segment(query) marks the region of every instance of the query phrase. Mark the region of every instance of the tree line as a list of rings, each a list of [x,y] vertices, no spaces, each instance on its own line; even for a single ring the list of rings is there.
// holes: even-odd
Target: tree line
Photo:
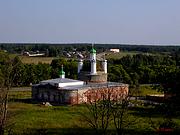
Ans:
[[[0,49],[3,50],[4,50],[10,53],[16,54],[20,54],[24,51],[35,52],[37,51],[45,53],[47,57],[53,57],[64,56],[64,52],[77,51],[83,52],[84,51],[90,50],[90,49],[92,46],[92,44],[81,44],[83,43],[75,44],[34,44],[18,43],[20,44],[12,43],[0,43]],[[97,46],[97,48],[96,48],[98,52],[102,52],[106,50],[103,46]]]
[[[92,45],[91,43],[78,43],[60,44],[56,44],[30,43],[0,43],[0,49],[8,51],[10,53],[20,54],[24,51],[38,51],[46,53],[46,56],[52,57],[63,56],[63,51],[85,51],[90,50],[90,49]],[[111,48],[116,48],[121,50],[122,51],[133,51],[144,52],[155,53],[174,52],[180,50],[180,46],[173,46],[169,45],[165,46],[151,45],[139,45],[121,44],[94,44],[96,47],[97,52],[103,52],[110,49]]]
[[[132,86],[136,86],[140,84],[163,84],[163,83],[167,84],[167,82],[172,83],[167,86],[174,85],[173,81],[176,82],[179,78],[180,68],[179,70],[180,62],[180,55],[179,51],[167,55],[149,55],[139,54],[132,56],[127,55],[120,59],[108,59],[108,81],[121,82],[130,84]],[[18,56],[11,59],[13,65],[17,65],[13,68],[12,73],[14,76],[12,86],[29,86],[30,84],[34,84],[38,83],[42,80],[45,80],[59,77],[59,72],[62,64],[64,65],[64,69],[66,73],[67,78],[77,79],[77,61],[73,59],[66,59],[62,58],[58,59],[54,59],[51,64],[45,64],[41,63],[37,64],[26,64],[22,63]],[[2,67],[4,68],[8,59],[10,59],[7,53],[1,52],[0,63],[0,76],[2,73]]]
[[[109,59],[109,76],[111,81],[120,80],[127,83],[134,84],[136,85],[137,83],[144,84],[156,84],[161,82],[163,78],[162,79],[162,75],[165,75],[166,77],[167,72],[171,71],[172,70],[179,70],[178,65],[179,67],[178,59],[176,62],[173,57],[169,56],[146,55],[142,54],[136,54],[138,55],[130,56],[128,55],[120,59]],[[116,72],[116,74],[113,73]]]
[[[7,62],[10,59],[11,62],[14,67],[11,72],[12,72],[11,74],[13,75],[12,82],[12,86],[16,86],[14,87],[21,86],[30,86],[31,84],[35,84],[40,82],[40,81],[59,77],[59,72],[61,68],[61,64],[62,65],[64,66],[64,70],[66,73],[66,77],[69,78],[77,79],[77,62],[74,60],[58,59],[54,59],[51,64],[45,64],[41,63],[37,64],[26,64],[22,63],[18,56],[14,57],[15,58],[10,58],[8,54],[3,52],[0,52],[0,75],[1,79],[5,78],[6,72],[3,71],[3,69],[7,69],[8,67]]]
[[[172,99],[178,101],[180,100],[179,95],[180,97],[180,51],[176,51],[168,55],[147,55],[139,54],[132,56],[128,55],[120,59],[110,59],[109,62],[110,62],[108,66],[109,78],[110,81],[117,81],[126,83],[130,84],[130,87],[138,87],[140,83],[141,84],[152,84],[161,91],[168,93],[175,96],[176,97]]]

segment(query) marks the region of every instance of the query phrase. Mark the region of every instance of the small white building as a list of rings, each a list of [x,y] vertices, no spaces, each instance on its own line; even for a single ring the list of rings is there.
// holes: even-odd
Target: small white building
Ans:
[[[120,51],[120,49],[110,49],[110,52],[117,53],[121,52]]]

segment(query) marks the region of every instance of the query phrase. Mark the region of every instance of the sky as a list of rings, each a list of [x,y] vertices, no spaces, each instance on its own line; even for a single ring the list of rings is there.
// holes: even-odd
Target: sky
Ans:
[[[132,44],[142,44],[175,45],[180,45],[180,0],[0,0],[0,43],[109,43]]]

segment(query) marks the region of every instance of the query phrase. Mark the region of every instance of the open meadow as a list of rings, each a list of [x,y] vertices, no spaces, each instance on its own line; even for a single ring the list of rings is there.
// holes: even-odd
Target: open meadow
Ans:
[[[108,52],[106,53],[106,59],[110,59],[113,58],[113,59],[119,59],[125,56],[127,56],[127,55],[133,56],[133,55],[139,54],[140,52],[139,53],[138,52],[124,52],[123,50],[122,52],[116,52],[116,53],[113,53],[113,52]],[[142,53],[142,52],[141,53]]]
[[[164,54],[156,53],[147,53],[135,51],[122,51],[114,53],[112,52],[107,52],[106,55],[106,59],[121,59],[123,57],[128,56],[126,55],[133,56],[138,54],[149,55],[161,56]]]
[[[95,134],[94,130],[90,127],[84,119],[82,114],[88,114],[86,105],[80,105],[48,106],[44,106],[40,103],[35,102],[31,100],[31,90],[26,87],[24,91],[22,87],[21,89],[16,89],[10,90],[9,96],[8,125],[7,130],[8,128],[9,133],[14,134],[44,134],[70,134]],[[125,133],[130,134],[157,134],[156,129],[160,123],[164,120],[162,112],[158,111],[158,105],[150,105],[146,104],[146,105],[139,101],[139,105],[132,107],[129,109],[126,117],[130,120],[134,121],[127,127],[129,128],[125,128]],[[180,115],[174,115],[173,119],[180,127]],[[107,131],[114,134],[115,129],[113,124],[111,123]],[[149,91],[147,86],[145,89],[143,85],[143,90]],[[155,124],[156,128],[153,127]],[[148,92],[143,92],[146,93]]]
[[[56,58],[54,57],[35,57],[23,56],[19,56],[19,57],[22,62],[22,63],[29,64],[33,63],[36,64],[40,63],[51,64],[52,60]]]

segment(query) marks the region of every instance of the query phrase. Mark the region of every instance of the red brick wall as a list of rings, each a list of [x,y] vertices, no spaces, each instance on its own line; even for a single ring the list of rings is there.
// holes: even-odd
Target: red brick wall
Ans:
[[[92,88],[83,92],[84,93],[77,92],[79,93],[75,94],[69,98],[69,103],[72,104],[77,104],[85,102],[89,102],[101,100],[104,98],[104,99],[117,100],[125,98],[128,94],[128,85],[123,85],[125,86],[116,86],[110,87],[106,88],[108,87],[98,88]]]

